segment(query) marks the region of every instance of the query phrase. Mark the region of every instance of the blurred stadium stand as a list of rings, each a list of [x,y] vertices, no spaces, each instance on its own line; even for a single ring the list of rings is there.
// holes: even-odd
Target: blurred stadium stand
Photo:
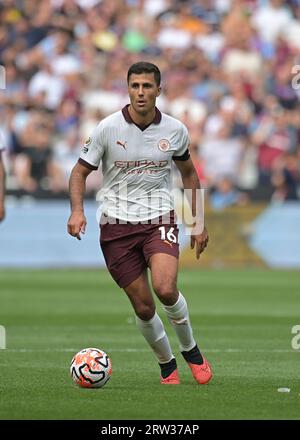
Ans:
[[[97,123],[104,117],[127,103],[126,71],[133,62],[144,60],[156,63],[162,71],[163,91],[157,103],[161,110],[181,120],[188,126],[191,140],[191,153],[202,184],[207,190],[207,207],[217,213],[229,207],[248,207],[255,203],[283,203],[300,200],[300,88],[292,69],[300,64],[300,0],[59,0],[2,0],[0,6],[0,63],[6,70],[6,89],[0,91],[0,121],[6,147],[4,158],[8,172],[7,193],[18,200],[28,196],[38,199],[66,200],[69,173],[78,158],[81,146]],[[88,180],[87,197],[94,199],[101,183],[101,173],[92,173]]]

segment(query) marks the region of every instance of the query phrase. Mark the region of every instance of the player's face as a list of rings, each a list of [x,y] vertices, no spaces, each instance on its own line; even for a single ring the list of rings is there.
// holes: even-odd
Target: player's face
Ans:
[[[160,94],[161,88],[156,84],[155,79],[153,73],[145,73],[141,74],[132,74],[129,79],[128,89],[131,105],[136,112],[142,115],[145,115],[154,110],[156,99]]]

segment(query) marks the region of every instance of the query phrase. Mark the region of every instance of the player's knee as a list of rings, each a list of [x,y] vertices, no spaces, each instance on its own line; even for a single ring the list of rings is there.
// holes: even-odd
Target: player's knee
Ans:
[[[178,292],[176,286],[165,284],[161,284],[154,286],[154,289],[156,294],[160,300],[164,305],[173,305],[177,300],[178,296]]]
[[[135,308],[135,312],[138,317],[142,320],[145,321],[149,321],[154,316],[155,312],[155,306],[153,305],[141,304]]]

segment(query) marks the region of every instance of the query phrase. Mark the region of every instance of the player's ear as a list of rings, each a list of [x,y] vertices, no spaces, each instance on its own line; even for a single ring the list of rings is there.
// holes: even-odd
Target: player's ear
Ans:
[[[157,97],[160,96],[161,92],[161,88],[159,85],[157,92]]]

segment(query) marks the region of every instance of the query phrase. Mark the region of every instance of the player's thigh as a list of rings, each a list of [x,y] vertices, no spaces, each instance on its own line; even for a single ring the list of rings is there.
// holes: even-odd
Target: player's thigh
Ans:
[[[175,256],[163,253],[156,253],[151,256],[148,263],[151,271],[151,279],[153,288],[155,292],[161,301],[166,305],[172,305],[177,301],[178,297],[177,283],[178,265],[178,260]]]
[[[153,316],[155,312],[155,305],[149,283],[148,279],[147,268],[140,275],[140,276],[123,289],[128,297],[134,309],[137,316],[144,320],[150,320]]]
[[[111,275],[117,284],[123,289],[140,277],[140,276],[147,267],[147,265],[141,248],[139,235],[130,232],[134,232],[130,226],[124,225],[105,224],[101,226],[100,243],[107,267]]]

